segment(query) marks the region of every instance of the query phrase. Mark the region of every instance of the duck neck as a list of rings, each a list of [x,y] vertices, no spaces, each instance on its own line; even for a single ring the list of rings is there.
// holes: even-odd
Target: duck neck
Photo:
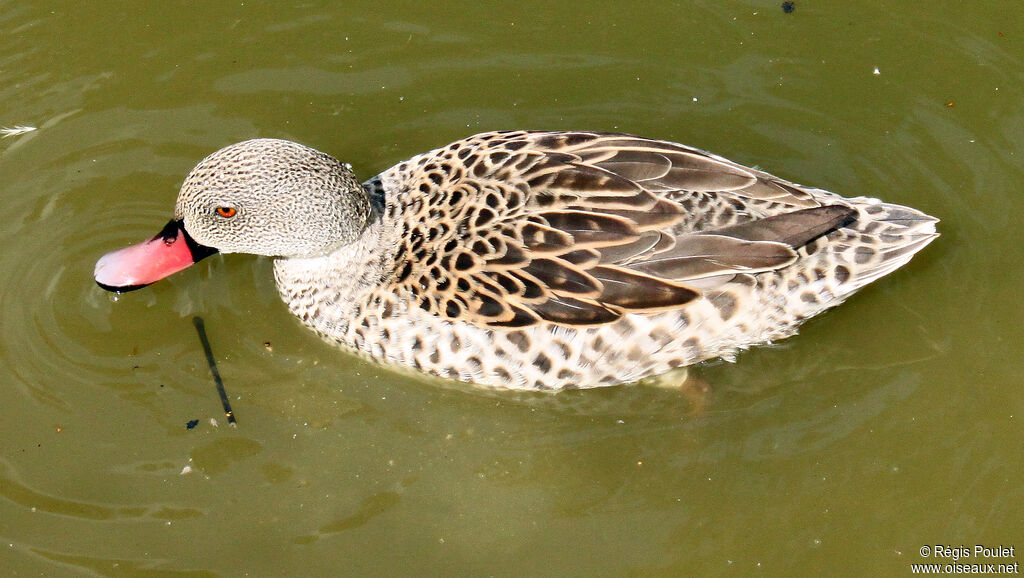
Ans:
[[[279,293],[291,311],[305,323],[323,334],[338,335],[347,331],[347,327],[354,315],[370,298],[370,293],[380,287],[382,280],[394,274],[394,249],[397,245],[397,239],[392,239],[385,222],[375,210],[367,225],[355,240],[324,256],[277,258],[274,262],[275,278]]]

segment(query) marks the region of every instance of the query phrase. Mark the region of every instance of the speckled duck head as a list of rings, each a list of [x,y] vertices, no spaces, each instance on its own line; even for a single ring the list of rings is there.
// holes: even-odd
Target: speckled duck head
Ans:
[[[228,146],[203,159],[185,179],[176,203],[174,218],[151,240],[104,255],[96,264],[95,279],[105,289],[121,292],[140,288],[181,270],[215,252],[252,254],[275,257],[312,257],[327,254],[357,238],[367,224],[371,211],[367,194],[348,166],[322,152],[290,141],[271,139],[254,139]]]

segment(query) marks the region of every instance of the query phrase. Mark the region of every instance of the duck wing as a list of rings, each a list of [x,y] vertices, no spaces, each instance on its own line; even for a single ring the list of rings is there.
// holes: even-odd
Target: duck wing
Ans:
[[[484,133],[417,157],[388,171],[403,184],[394,201],[404,213],[423,214],[419,232],[412,230],[398,256],[397,279],[419,297],[420,306],[440,316],[492,327],[522,327],[544,322],[576,327],[610,323],[630,312],[653,312],[682,307],[700,297],[702,289],[746,275],[784,268],[797,260],[797,248],[850,222],[857,212],[843,205],[823,205],[798,186],[684,145],[624,135],[582,132],[522,132]],[[773,214],[746,210],[746,201],[771,208]]]

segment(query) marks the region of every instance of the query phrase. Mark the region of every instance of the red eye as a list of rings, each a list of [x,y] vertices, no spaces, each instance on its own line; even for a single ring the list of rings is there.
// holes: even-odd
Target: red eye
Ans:
[[[217,207],[215,210],[218,215],[225,218],[230,218],[236,215],[237,211],[234,207],[229,207],[226,206],[222,207]]]

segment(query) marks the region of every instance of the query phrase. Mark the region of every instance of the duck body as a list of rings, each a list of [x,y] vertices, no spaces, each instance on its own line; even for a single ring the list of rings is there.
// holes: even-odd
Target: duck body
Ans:
[[[348,168],[325,154],[285,141],[262,139],[230,146],[205,159],[184,182],[173,222],[150,245],[178,234],[190,248],[271,255],[279,293],[292,312],[322,337],[376,360],[484,386],[520,389],[583,388],[632,382],[715,357],[731,358],[740,349],[793,335],[802,321],[838,304],[862,286],[898,268],[936,237],[935,219],[913,209],[864,197],[845,198],[820,189],[803,187],[696,149],[670,142],[606,133],[509,131],[479,134],[412,158],[357,186]],[[95,278],[108,290],[135,288],[163,275],[162,271],[140,279],[124,277],[119,252],[100,260]]]

